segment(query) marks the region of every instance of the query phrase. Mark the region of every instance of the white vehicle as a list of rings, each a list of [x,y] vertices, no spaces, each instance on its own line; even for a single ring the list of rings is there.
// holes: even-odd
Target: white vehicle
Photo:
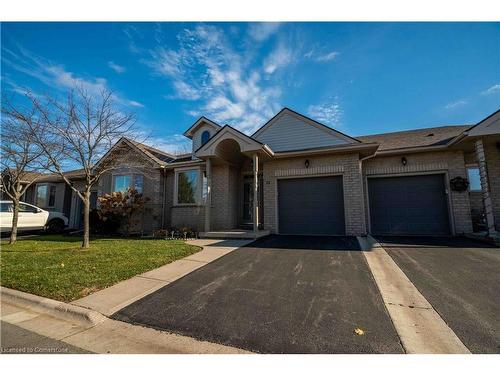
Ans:
[[[20,202],[18,221],[18,231],[42,230],[46,230],[53,233],[61,233],[68,224],[68,218],[59,212],[50,212],[30,204],[22,202]],[[0,232],[10,232],[12,228],[13,206],[12,201],[1,200],[0,203]]]

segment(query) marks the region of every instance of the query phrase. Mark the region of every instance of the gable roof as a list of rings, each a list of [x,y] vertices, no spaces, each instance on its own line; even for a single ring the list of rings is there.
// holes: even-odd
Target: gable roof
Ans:
[[[450,126],[435,127],[412,130],[378,134],[356,137],[363,142],[374,142],[380,144],[378,151],[398,150],[401,149],[425,147],[434,146],[445,146],[455,138],[466,130],[470,128],[470,125],[454,125]]]
[[[287,107],[284,107],[274,116],[256,131],[251,135],[252,138],[257,137],[261,134],[273,124],[278,119],[286,114],[292,115],[301,119],[305,122],[318,128],[323,130],[327,133],[334,135],[339,136],[349,141],[354,142],[360,142],[358,139],[354,138],[321,123],[311,118],[293,110]]]
[[[99,160],[93,167],[94,169],[101,164],[120,144],[124,143],[128,145],[132,148],[137,150],[153,162],[159,166],[166,166],[167,162],[161,159],[159,153],[163,153],[165,158],[171,156],[173,160],[175,157],[162,151],[153,148],[136,141],[134,141],[125,137],[121,137]]]
[[[468,129],[466,132],[468,136],[480,136],[496,134],[500,134],[500,109],[498,110],[482,120],[475,125]]]
[[[133,144],[151,158],[159,164],[168,163],[176,159],[176,156],[172,154],[166,152],[142,143],[125,138],[126,139]]]
[[[221,126],[215,122],[209,119],[204,116],[202,116],[190,127],[183,133],[183,135],[191,139],[193,135],[197,128],[198,128],[205,123],[211,126],[216,130],[220,130]]]
[[[218,139],[225,133],[229,131],[230,132],[249,143],[254,145],[260,148],[267,146],[259,141],[245,134],[231,126],[227,124],[221,128],[204,144],[199,147],[194,153],[196,154],[203,149],[207,149]],[[268,150],[272,153],[270,149]]]

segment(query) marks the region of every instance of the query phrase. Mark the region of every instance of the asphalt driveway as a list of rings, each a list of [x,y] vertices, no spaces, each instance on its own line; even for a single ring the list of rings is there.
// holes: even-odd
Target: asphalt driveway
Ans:
[[[346,237],[310,238],[297,237],[295,242],[290,238],[273,236],[253,243],[253,247],[241,248],[193,272],[117,312],[113,318],[128,322],[187,335],[201,339],[265,353],[403,353],[402,347],[365,260],[355,239]],[[359,335],[354,332],[356,328],[361,328],[365,334]],[[308,243],[307,248],[299,249],[304,243]],[[316,247],[329,249],[319,251]]]
[[[402,237],[390,237],[378,236],[378,240],[398,265],[472,353],[500,353],[500,248],[491,247],[482,243],[464,238]]]

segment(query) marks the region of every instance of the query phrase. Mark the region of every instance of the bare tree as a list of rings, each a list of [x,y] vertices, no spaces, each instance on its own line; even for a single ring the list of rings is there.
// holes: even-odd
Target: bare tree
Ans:
[[[2,125],[1,154],[0,162],[2,167],[1,180],[0,186],[2,193],[7,195],[13,201],[13,212],[12,225],[10,237],[10,244],[14,244],[17,239],[18,218],[19,214],[20,200],[29,187],[35,182],[40,175],[38,171],[42,170],[46,167],[44,153],[35,141],[33,132],[38,132],[42,125],[37,117],[34,108],[24,109],[16,109],[9,100],[2,103]]]
[[[43,101],[31,95],[30,100],[43,125],[43,130],[32,128],[31,132],[36,142],[44,153],[49,163],[51,171],[58,174],[83,202],[83,238],[82,247],[87,249],[90,245],[90,225],[89,221],[91,188],[98,182],[101,175],[115,167],[115,158],[100,159],[118,139],[125,136],[134,138],[133,131],[135,122],[134,115],[123,113],[115,107],[113,94],[108,91],[103,91],[93,95],[81,88],[76,88],[69,92],[66,100],[61,101],[48,97]],[[75,186],[64,171],[69,168],[80,168],[84,177],[83,186]],[[120,149],[115,149],[115,154],[120,154]]]

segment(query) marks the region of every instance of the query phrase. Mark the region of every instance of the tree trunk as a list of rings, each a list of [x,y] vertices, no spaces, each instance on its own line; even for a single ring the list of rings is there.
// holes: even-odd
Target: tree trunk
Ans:
[[[82,248],[89,248],[90,246],[90,224],[89,220],[90,212],[90,192],[86,191],[84,194],[83,206],[84,210],[83,227],[83,239]]]
[[[15,244],[17,240],[18,216],[19,218],[19,200],[13,200],[13,211],[12,226],[10,238],[9,244]]]

